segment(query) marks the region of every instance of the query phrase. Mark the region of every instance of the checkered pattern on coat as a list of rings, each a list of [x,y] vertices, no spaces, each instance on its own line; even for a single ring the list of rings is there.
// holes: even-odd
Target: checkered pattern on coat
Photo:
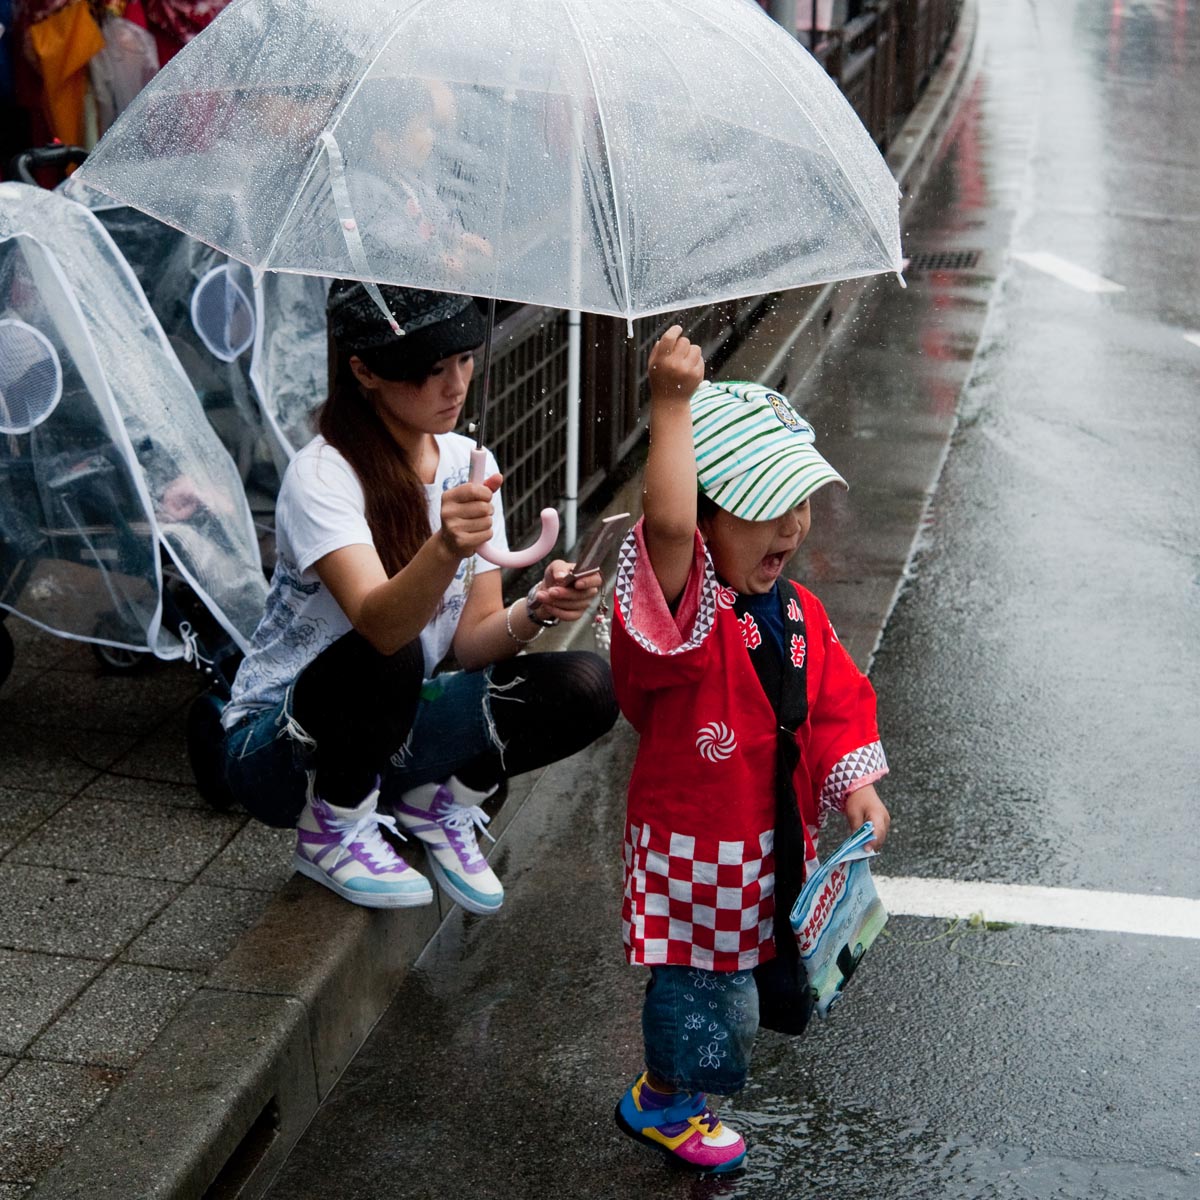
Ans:
[[[623,910],[623,930],[628,962],[639,965],[682,965],[715,971],[747,970],[773,956],[774,875],[773,830],[762,831],[756,842],[700,839],[629,822],[624,835],[625,887]]]

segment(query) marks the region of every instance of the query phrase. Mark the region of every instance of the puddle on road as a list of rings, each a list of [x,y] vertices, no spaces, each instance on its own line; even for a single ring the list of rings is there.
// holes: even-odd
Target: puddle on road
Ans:
[[[1075,1160],[1037,1154],[1023,1147],[971,1143],[922,1126],[900,1126],[867,1109],[839,1107],[828,1102],[755,1103],[753,1107],[724,1106],[721,1113],[752,1143],[747,1168],[734,1179],[695,1181],[675,1194],[694,1200],[746,1200],[770,1195],[781,1200],[820,1200],[835,1196],[840,1200],[1148,1200],[1194,1200],[1200,1189],[1200,1175],[1129,1163]]]

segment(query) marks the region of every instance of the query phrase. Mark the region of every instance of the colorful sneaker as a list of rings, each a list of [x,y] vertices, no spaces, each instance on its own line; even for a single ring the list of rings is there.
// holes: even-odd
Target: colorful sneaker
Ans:
[[[740,1167],[748,1149],[742,1137],[724,1125],[708,1106],[705,1094],[681,1092],[670,1094],[659,1093],[649,1088],[644,1072],[627,1092],[616,1108],[615,1116],[618,1126],[631,1137],[664,1153],[678,1165],[695,1168],[706,1174],[726,1173]]]
[[[401,826],[425,843],[434,877],[450,897],[468,911],[477,914],[489,914],[498,910],[503,902],[503,887],[479,850],[475,829],[485,832],[489,818],[476,803],[462,804],[458,798],[481,802],[488,794],[472,792],[452,777],[446,783],[425,785],[404,793],[394,807],[394,813]]]
[[[396,829],[395,819],[377,812],[378,788],[374,789],[356,809],[338,808],[311,794],[298,822],[294,868],[355,904],[373,908],[395,908],[428,905],[434,897],[429,882],[403,860],[380,834],[379,826]]]

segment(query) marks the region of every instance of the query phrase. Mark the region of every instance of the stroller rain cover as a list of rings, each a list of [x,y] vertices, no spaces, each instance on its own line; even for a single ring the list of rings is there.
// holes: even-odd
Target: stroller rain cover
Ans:
[[[18,183],[2,183],[0,195],[0,605],[56,634],[177,658],[186,647],[163,622],[163,559],[159,548],[238,646],[245,649],[264,606],[266,590],[254,527],[236,467],[206,419],[199,400],[132,272],[107,232],[87,209],[56,194]]]
[[[256,286],[249,267],[139,210],[120,203],[71,177],[58,190],[91,210],[109,232],[142,285],[151,306],[193,384],[209,418],[233,457],[250,493],[268,498],[272,511],[279,479],[289,460],[314,436],[313,415],[328,390],[328,349],[325,305],[329,279],[300,275],[266,273]]]

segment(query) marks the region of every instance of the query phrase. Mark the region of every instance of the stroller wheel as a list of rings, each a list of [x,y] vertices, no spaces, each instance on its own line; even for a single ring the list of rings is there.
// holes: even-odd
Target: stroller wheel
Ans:
[[[4,624],[0,621],[0,687],[6,681],[12,669],[15,655],[12,638]]]
[[[101,667],[106,673],[119,674],[134,674],[144,670],[153,660],[155,656],[100,643],[92,643],[92,653]]]
[[[144,670],[157,661],[155,655],[94,641],[91,645],[93,655],[104,672],[111,674],[134,674]],[[129,640],[130,632],[116,612],[102,612],[97,617],[92,635],[111,642]]]
[[[226,702],[212,692],[205,692],[193,702],[188,712],[186,736],[189,761],[201,796],[216,810],[225,811],[234,805],[234,798],[225,781],[223,769],[223,733],[220,722]]]

